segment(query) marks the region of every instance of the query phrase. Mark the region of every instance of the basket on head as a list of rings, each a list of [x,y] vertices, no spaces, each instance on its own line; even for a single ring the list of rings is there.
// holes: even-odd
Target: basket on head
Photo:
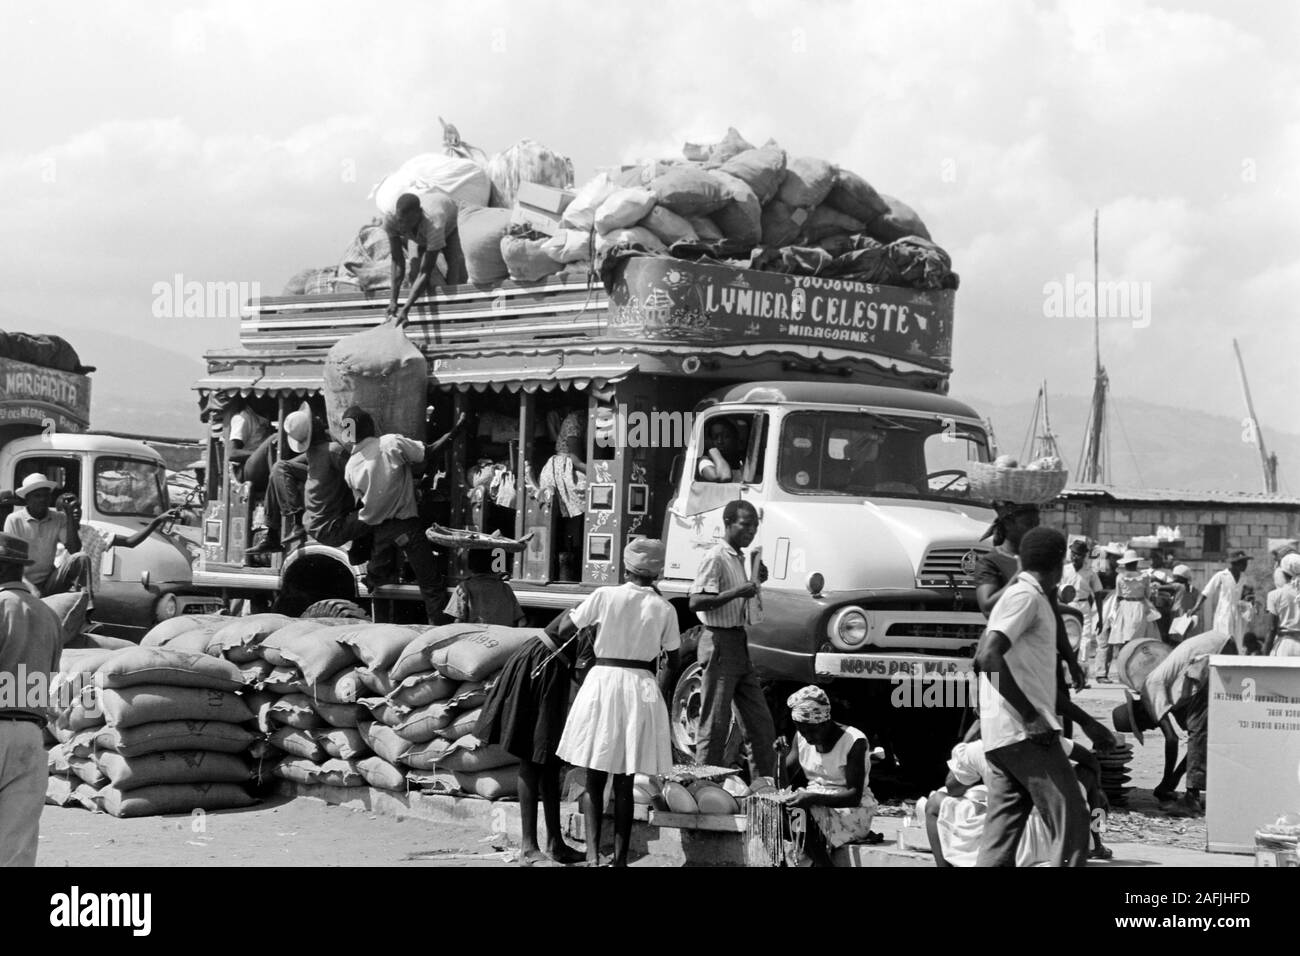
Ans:
[[[1026,504],[1044,504],[1056,498],[1067,484],[1069,473],[1063,469],[1053,471],[1023,468],[1000,468],[991,463],[972,461],[967,463],[968,485],[972,497],[989,501],[1007,501]]]

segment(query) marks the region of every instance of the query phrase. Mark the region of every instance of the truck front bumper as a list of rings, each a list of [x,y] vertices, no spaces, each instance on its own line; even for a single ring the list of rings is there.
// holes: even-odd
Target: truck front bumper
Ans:
[[[891,653],[887,654],[822,652],[815,655],[814,668],[817,677],[878,680],[921,679],[951,679],[971,673],[973,669],[973,659],[968,657],[942,656],[923,654]]]

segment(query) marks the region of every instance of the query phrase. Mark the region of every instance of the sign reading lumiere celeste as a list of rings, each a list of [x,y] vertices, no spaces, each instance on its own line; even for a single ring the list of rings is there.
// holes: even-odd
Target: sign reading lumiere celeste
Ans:
[[[609,336],[614,338],[651,339],[704,347],[755,344],[820,346],[900,359],[928,368],[950,372],[954,292],[950,290],[917,290],[837,279],[763,272],[659,258],[630,259],[611,292]]]

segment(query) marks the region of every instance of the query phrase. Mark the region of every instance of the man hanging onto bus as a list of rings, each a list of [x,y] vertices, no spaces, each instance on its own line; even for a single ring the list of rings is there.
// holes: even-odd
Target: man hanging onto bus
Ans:
[[[422,466],[428,454],[435,452],[454,436],[464,422],[463,413],[450,431],[433,443],[425,444],[398,434],[378,435],[372,415],[357,406],[351,406],[342,415],[343,427],[354,441],[353,450],[345,468],[345,479],[360,504],[358,519],[375,530],[366,581],[369,588],[396,582],[402,556],[411,564],[424,602],[429,623],[436,623],[443,604],[442,587],[431,545],[425,535],[415,498],[412,466]]]

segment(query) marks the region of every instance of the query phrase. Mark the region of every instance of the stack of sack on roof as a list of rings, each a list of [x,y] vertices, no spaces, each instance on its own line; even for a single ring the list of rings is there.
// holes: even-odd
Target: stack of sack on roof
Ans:
[[[575,189],[572,160],[528,138],[491,157],[463,143],[448,125],[442,152],[413,156],[371,192],[381,217],[361,228],[336,268],[300,272],[285,290],[287,295],[356,290],[371,293],[391,290],[391,253],[400,195],[416,196],[424,223],[419,236],[404,236],[408,242],[423,240],[442,251],[439,268],[448,282],[492,286],[507,280],[532,282],[565,272],[584,275],[614,253],[664,255],[792,274],[825,276],[922,289],[956,288],[958,280],[947,253],[934,242],[918,214],[906,203],[877,191],[863,175],[824,159],[789,152],[774,140],[755,147],[733,128],[714,145],[686,144],[681,157],[606,168]]]

